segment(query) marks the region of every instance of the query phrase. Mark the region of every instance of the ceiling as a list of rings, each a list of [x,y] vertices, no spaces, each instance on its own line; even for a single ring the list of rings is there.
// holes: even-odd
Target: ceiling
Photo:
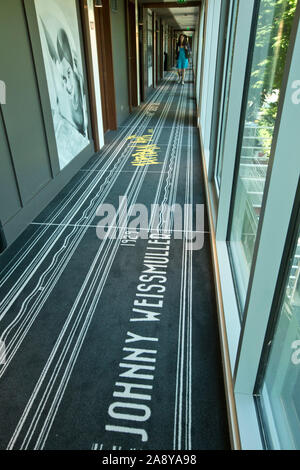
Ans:
[[[181,30],[195,29],[197,24],[197,20],[199,15],[199,7],[188,7],[182,6],[174,8],[168,8],[167,5],[168,3],[172,2],[174,5],[174,0],[166,0],[162,2],[162,0],[142,0],[142,3],[164,3],[166,4],[166,8],[150,8],[155,12],[172,26],[176,29]],[[191,3],[193,3],[198,0],[191,0]]]

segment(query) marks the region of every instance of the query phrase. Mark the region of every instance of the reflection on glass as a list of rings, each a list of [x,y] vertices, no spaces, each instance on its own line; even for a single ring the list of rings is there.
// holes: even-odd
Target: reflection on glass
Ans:
[[[234,205],[230,241],[231,250],[240,297],[241,303],[244,304],[252,261],[265,184],[276,118],[277,117],[279,97],[285,66],[286,57],[292,25],[298,0],[261,0],[253,54],[245,120],[243,124],[243,131]]]
[[[289,270],[284,299],[273,340],[262,389],[260,403],[262,407],[264,420],[267,428],[271,447],[277,449],[300,449],[300,231],[299,229],[297,243]]]
[[[224,71],[222,87],[222,98],[220,106],[220,122],[217,139],[216,160],[216,176],[218,185],[220,188],[222,174],[224,154],[225,135],[229,101],[229,95],[232,72],[232,66],[234,45],[236,26],[237,13],[239,4],[237,0],[231,0],[230,5],[230,15],[228,19],[228,26],[227,30],[228,38],[228,42],[224,67]]]

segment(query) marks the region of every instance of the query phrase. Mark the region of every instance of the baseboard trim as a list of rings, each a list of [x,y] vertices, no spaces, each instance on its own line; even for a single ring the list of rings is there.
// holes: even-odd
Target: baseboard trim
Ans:
[[[207,168],[205,157],[201,128],[198,127],[202,162],[204,175],[206,199],[207,203],[208,214],[210,230],[211,250],[215,286],[215,290],[217,306],[219,331],[221,344],[222,363],[224,379],[229,427],[231,446],[233,450],[242,450],[238,421],[233,381],[232,377],[226,325],[224,311],[223,300],[218,259],[216,241],[215,228],[213,220],[213,209],[211,204]]]

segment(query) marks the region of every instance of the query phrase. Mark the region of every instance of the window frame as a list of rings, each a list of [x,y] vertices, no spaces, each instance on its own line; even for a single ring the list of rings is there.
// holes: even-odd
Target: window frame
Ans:
[[[294,91],[293,84],[300,75],[300,63],[298,58],[300,54],[300,4],[299,0],[294,20],[286,63],[271,153],[271,160],[268,170],[262,208],[249,283],[246,301],[245,312],[234,373],[235,393],[238,412],[241,416],[240,425],[241,437],[245,444],[245,448],[249,448],[247,443],[249,439],[249,423],[256,421],[255,428],[260,431],[257,417],[254,393],[268,326],[282,261],[282,257],[289,232],[291,218],[297,194],[300,170],[300,160],[298,156],[299,145],[297,141],[300,104],[296,105],[291,99]],[[290,164],[286,164],[286,148],[289,149]],[[278,191],[282,186],[289,189],[284,192]],[[278,230],[278,214],[280,214],[280,230]],[[268,277],[266,277],[266,266],[268,266]],[[270,234],[272,234],[272,243],[270,243]]]
[[[210,145],[210,135],[213,109],[214,87],[210,85],[215,82],[216,62],[217,57],[218,35],[214,31],[219,31],[219,27],[221,8],[221,2],[217,0],[206,1],[205,6],[205,24],[204,29],[205,33],[204,54],[202,62],[201,77],[201,88],[199,91],[199,110],[200,124],[202,131],[202,140],[205,150],[205,155],[207,163],[207,167],[209,165],[210,155],[209,149]]]
[[[224,140],[226,133],[228,110],[228,103],[226,109],[226,96],[229,95],[231,78],[232,66],[233,57],[236,43],[236,30],[239,6],[239,0],[227,0],[226,9],[226,17],[220,26],[219,39],[219,43],[218,48],[220,51],[218,58],[218,66],[222,71],[216,79],[215,88],[215,94],[214,113],[218,114],[218,118],[213,122],[213,126],[211,134],[211,151],[212,155],[209,172],[209,181],[214,180],[215,191],[219,200],[221,178],[219,182],[218,176],[220,161],[223,140],[223,149],[224,147]],[[223,38],[222,34],[227,30],[226,41],[222,49]],[[227,76],[230,71],[230,77]],[[222,10],[222,16],[224,15]]]
[[[219,198],[213,197],[214,178],[208,178],[207,166],[214,164],[213,155],[209,155],[203,139],[202,119],[200,123],[200,139],[202,147],[206,187],[210,217],[210,223],[216,284],[219,322],[229,416],[233,448],[239,448],[239,441],[243,449],[263,449],[264,447],[254,394],[257,377],[273,300],[276,290],[280,267],[296,193],[300,168],[300,162],[298,157],[297,128],[300,104],[297,106],[292,103],[291,96],[295,90],[292,86],[295,80],[300,79],[300,28],[299,24],[300,8],[300,0],[298,1],[285,68],[271,154],[271,161],[268,171],[253,260],[247,292],[244,317],[241,323],[235,285],[233,278],[228,247],[228,232],[239,135],[239,124],[242,110],[245,80],[248,60],[248,51],[251,46],[251,28],[257,0],[239,3],[236,31],[236,44],[233,57],[231,82],[229,92],[229,101],[224,148],[223,170],[219,194]],[[206,30],[204,49],[207,50],[207,43],[211,38],[212,30]],[[266,265],[272,266],[270,275],[265,281]],[[278,188],[287,187],[289,192],[279,195]],[[232,378],[234,406],[229,396]],[[286,148],[289,149],[290,165],[286,165]],[[202,94],[206,93],[207,82],[203,81]],[[277,215],[280,214],[280,232],[277,226]],[[272,250],[270,246],[269,233],[272,233]],[[238,424],[239,440],[234,430]]]
[[[217,216],[215,230],[217,254],[219,262],[220,277],[223,301],[224,312],[227,329],[229,352],[232,372],[235,364],[241,329],[241,325],[236,293],[236,287],[232,275],[231,266],[227,244],[227,237],[231,198],[235,167],[236,151],[239,134],[239,128],[236,124],[240,120],[242,104],[244,92],[244,79],[240,78],[246,76],[246,69],[248,58],[248,50],[250,41],[251,33],[252,20],[254,9],[255,0],[250,0],[246,2],[240,1],[237,15],[236,32],[236,37],[232,63],[232,74],[229,92],[229,101],[224,144],[223,169],[219,193]],[[215,182],[210,182],[210,189]]]
[[[235,163],[236,148],[238,137],[238,129],[236,125],[240,117],[244,85],[244,80],[240,78],[245,76],[254,4],[254,0],[240,1],[237,14],[235,44],[232,62],[232,74],[229,91],[228,103],[228,111],[226,123],[226,132],[224,142],[224,153],[222,178],[218,201],[211,197],[214,193],[214,182],[208,180],[207,165],[210,156],[206,154],[203,141],[203,130],[201,126],[202,121],[198,118],[199,132],[207,195],[211,234],[212,250],[216,288],[221,346],[229,423],[232,447],[236,449],[241,449],[237,412],[232,379],[241,331],[241,327],[228,253],[226,240],[231,193]],[[210,39],[212,31],[207,30],[207,6],[206,4],[203,52],[206,56],[207,43]],[[196,72],[201,74],[201,89],[197,95],[198,101],[198,114],[201,106],[201,97],[206,91],[203,78],[203,60],[201,70]]]
[[[286,285],[289,277],[290,263],[295,247],[299,237],[300,217],[300,178],[299,176],[298,188],[295,199],[294,206],[288,232],[276,286],[270,315],[260,361],[258,372],[254,389],[254,396],[258,417],[262,431],[262,438],[264,442],[265,448],[272,448],[268,432],[264,430],[264,422],[263,407],[261,397],[261,391],[263,387],[265,375],[270,357],[272,343],[276,332],[277,325],[281,315],[286,292]],[[272,437],[276,440],[275,436]]]

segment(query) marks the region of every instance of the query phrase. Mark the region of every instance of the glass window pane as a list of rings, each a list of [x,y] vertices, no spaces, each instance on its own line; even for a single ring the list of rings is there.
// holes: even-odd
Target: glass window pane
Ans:
[[[295,14],[297,0],[260,0],[258,17],[247,97],[245,117],[243,124],[241,146],[233,209],[233,213],[230,237],[230,247],[241,304],[244,305],[253,255],[265,184],[275,124],[278,108],[279,97],[284,71],[292,24]]]
[[[201,82],[202,64],[203,42],[204,38],[203,37],[204,29],[205,7],[204,3],[203,5],[202,3],[200,20],[199,37],[198,51],[197,66],[197,76],[196,93],[199,101],[199,103],[201,99],[200,88]],[[199,120],[199,115],[198,118]]]
[[[216,179],[219,188],[221,184],[222,171],[224,154],[224,142],[228,110],[228,105],[230,85],[232,72],[232,65],[234,46],[238,5],[238,1],[232,0],[230,3],[230,12],[228,20],[226,51],[222,88],[222,97],[220,105],[220,121],[217,138],[216,159]]]
[[[284,298],[276,328],[265,374],[263,386],[260,392],[260,404],[271,447],[275,449],[300,449],[300,230],[299,228],[297,241],[288,271],[288,275]]]

